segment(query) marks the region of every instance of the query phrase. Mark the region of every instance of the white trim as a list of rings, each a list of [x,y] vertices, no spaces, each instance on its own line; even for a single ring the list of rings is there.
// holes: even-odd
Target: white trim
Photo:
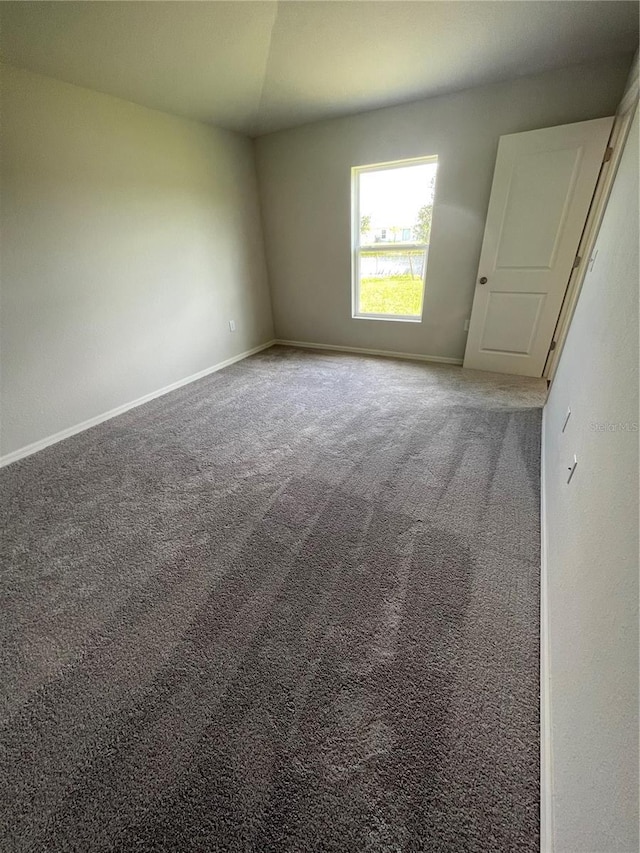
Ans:
[[[211,366],[162,388],[89,419],[0,457],[0,467],[4,467],[23,458],[38,452],[54,444],[124,413],[134,408],[220,370],[261,351],[273,346],[276,342],[272,340]]]
[[[379,356],[410,360],[440,363],[461,366],[463,359],[409,353],[363,348],[346,346],[278,339],[273,342],[278,345],[308,349],[314,349]]]
[[[413,166],[433,162],[438,162],[438,154],[426,155],[416,157],[390,161],[386,161],[379,163],[368,164],[352,167],[360,172],[375,171],[381,171],[387,169],[393,169],[405,166]]]
[[[400,315],[378,314],[352,313],[352,319],[377,320],[392,322],[418,323],[422,323],[422,315]]]
[[[541,451],[541,496],[540,507],[541,529],[541,573],[540,596],[540,767],[541,774],[540,797],[540,835],[541,853],[553,853],[553,766],[551,712],[550,653],[548,617],[548,580],[545,467],[545,409],[543,409],[542,420]]]

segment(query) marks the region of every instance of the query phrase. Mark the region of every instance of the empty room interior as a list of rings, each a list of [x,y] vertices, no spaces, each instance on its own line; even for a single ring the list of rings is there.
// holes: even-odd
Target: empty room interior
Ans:
[[[0,447],[1,595],[0,850],[10,853],[467,853],[638,853],[639,482],[638,51],[640,4],[634,0],[242,0],[235,2],[13,2],[0,2]]]

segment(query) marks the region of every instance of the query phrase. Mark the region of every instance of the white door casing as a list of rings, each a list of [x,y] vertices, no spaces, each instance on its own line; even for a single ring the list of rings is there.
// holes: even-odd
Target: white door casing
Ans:
[[[614,120],[610,117],[500,137],[464,361],[464,367],[506,373],[540,377],[543,371]]]

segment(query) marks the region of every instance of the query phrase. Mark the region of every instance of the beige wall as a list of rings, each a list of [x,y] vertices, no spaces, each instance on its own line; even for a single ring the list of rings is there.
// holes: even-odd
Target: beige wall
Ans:
[[[597,256],[591,271],[587,273],[545,411],[544,422],[544,527],[546,535],[546,591],[542,605],[548,621],[551,775],[551,821],[555,853],[594,851],[638,851],[638,423],[639,419],[638,330],[638,118],[636,114],[596,244]],[[579,462],[569,485],[567,471],[575,453]],[[562,429],[568,408],[572,411],[564,434]]]
[[[5,454],[134,400],[269,340],[273,332],[259,215],[252,144],[247,138],[157,112],[102,94],[15,69],[3,69],[1,198],[2,202],[1,451]],[[228,320],[235,319],[238,331],[230,334]]]
[[[632,56],[624,60],[571,68],[336,120],[325,121],[261,137],[255,142],[276,334],[279,338],[455,358],[463,358],[465,343],[464,320],[469,317],[499,135],[612,115],[619,101]],[[350,168],[354,166],[434,154],[440,158],[425,301],[423,324],[351,319],[350,273]]]

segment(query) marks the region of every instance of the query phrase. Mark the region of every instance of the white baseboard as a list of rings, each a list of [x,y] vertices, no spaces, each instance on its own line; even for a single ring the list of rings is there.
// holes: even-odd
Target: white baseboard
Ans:
[[[341,352],[362,354],[397,358],[401,359],[439,363],[461,366],[464,360],[454,358],[398,352],[338,345],[333,345],[299,341],[277,339],[274,343],[278,345],[311,349],[327,350]]]
[[[546,502],[545,489],[545,412],[543,408],[541,446],[541,505],[540,509],[541,525],[540,648],[540,768],[541,775],[540,798],[540,837],[541,853],[553,853],[553,764],[551,714],[550,657],[550,646],[548,620],[548,574],[547,551]]]
[[[73,426],[0,457],[0,468],[40,451],[47,447],[124,413],[131,409],[141,405],[233,364],[274,345],[275,341],[270,341],[211,366],[162,388]]]
[[[273,340],[232,357],[153,392],[25,446],[0,457],[0,468],[38,452],[43,449],[119,415],[129,410],[195,381],[276,344],[286,346],[390,357],[410,360],[432,362],[456,365],[462,365],[461,359],[353,347],[285,340]]]

